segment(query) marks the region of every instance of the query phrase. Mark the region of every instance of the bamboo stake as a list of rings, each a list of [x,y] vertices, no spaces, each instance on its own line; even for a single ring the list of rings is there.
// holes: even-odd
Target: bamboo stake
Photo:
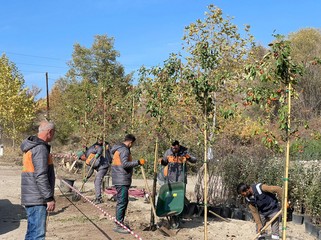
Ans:
[[[206,240],[208,239],[207,222],[207,200],[208,196],[207,191],[208,187],[207,186],[207,125],[206,112],[204,115],[204,240]]]
[[[290,152],[290,130],[291,110],[291,83],[289,83],[288,88],[288,107],[287,126],[287,140],[286,157],[283,182],[284,180],[283,195],[283,199],[282,208],[283,212],[282,227],[282,239],[285,240],[286,238],[286,233],[287,217],[287,213],[288,193],[288,178],[289,172]]]
[[[256,236],[252,239],[254,240],[258,239],[256,238],[260,236],[262,232],[268,228],[272,223],[272,221],[273,223],[275,219],[276,220],[282,212],[282,210],[280,210],[271,220],[266,223],[264,227],[260,230],[260,232],[256,234]]]

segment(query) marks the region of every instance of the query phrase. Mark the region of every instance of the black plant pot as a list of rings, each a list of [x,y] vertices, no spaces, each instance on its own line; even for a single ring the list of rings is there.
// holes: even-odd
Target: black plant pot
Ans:
[[[317,226],[310,221],[305,221],[305,232],[306,232],[313,236],[317,238],[319,237],[319,233],[321,229],[321,228]]]
[[[233,211],[232,212],[231,217],[232,219],[245,220],[245,217],[243,211],[239,208],[235,208],[231,210]]]
[[[221,214],[222,217],[225,218],[231,218],[232,213],[232,209],[229,207],[222,207]]]
[[[213,206],[209,207],[209,210],[215,213],[220,216],[222,216],[222,207],[216,206]],[[211,217],[216,218],[218,217],[214,215],[215,214],[209,213]]]
[[[245,211],[244,214],[244,219],[247,221],[252,221],[253,220],[253,216],[252,215],[249,211]]]
[[[303,224],[304,220],[304,215],[302,214],[292,213],[292,221],[296,224]]]

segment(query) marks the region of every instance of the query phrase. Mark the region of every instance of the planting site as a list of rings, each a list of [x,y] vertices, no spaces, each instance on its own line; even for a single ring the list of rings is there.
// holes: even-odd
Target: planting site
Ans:
[[[59,179],[56,179],[55,195],[56,201],[56,208],[54,212],[49,215],[47,229],[46,239],[59,240],[59,239],[70,240],[76,239],[81,240],[93,239],[97,240],[110,239],[116,240],[121,239],[160,239],[197,240],[204,238],[204,227],[202,214],[196,210],[187,217],[182,219],[182,223],[178,229],[169,229],[166,218],[156,218],[157,228],[149,231],[151,211],[151,207],[148,201],[139,194],[130,195],[130,199],[126,216],[125,221],[132,229],[132,233],[126,234],[117,233],[112,230],[115,226],[114,219],[116,202],[112,200],[112,191],[109,191],[104,197],[104,203],[98,205],[94,205],[85,201],[83,197],[78,201],[73,201],[74,192],[65,192],[65,187],[61,184]],[[1,195],[0,202],[1,219],[0,228],[0,239],[17,240],[23,239],[27,226],[26,214],[24,209],[20,204],[21,167],[18,160],[13,161],[4,157],[0,157],[0,165],[1,169],[0,182]],[[214,216],[209,213],[208,224],[208,239],[241,240],[255,238],[255,225],[253,221],[249,221],[226,218],[222,219]],[[304,226],[295,224],[288,221],[287,239],[294,240],[314,240],[315,238],[305,233]],[[91,201],[94,197],[94,187],[93,178],[85,184],[85,190],[82,192],[85,197]],[[131,190],[134,193],[138,193],[145,188],[144,180],[134,178]],[[189,177],[186,195],[189,200],[193,202],[193,190],[196,179]],[[69,177],[76,179],[74,185],[78,190],[82,184],[80,176],[76,174],[69,173]],[[66,169],[63,169],[59,164],[55,164],[57,176],[66,175]],[[147,184],[152,185],[152,181],[149,179]]]

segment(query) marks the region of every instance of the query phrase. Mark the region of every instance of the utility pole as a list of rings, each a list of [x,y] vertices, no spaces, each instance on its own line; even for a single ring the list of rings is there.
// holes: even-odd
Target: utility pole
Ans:
[[[49,96],[48,81],[48,72],[46,72],[46,89],[47,103],[47,120],[49,121],[50,120],[49,109]]]

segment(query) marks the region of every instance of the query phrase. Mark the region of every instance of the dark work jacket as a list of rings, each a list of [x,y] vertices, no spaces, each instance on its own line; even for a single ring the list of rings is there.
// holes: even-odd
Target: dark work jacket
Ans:
[[[98,154],[99,156],[97,160],[96,159],[94,166],[93,164],[93,168],[97,170],[104,169],[108,168],[110,165],[109,161],[105,158],[102,156],[103,150],[103,149],[102,145],[101,145],[96,142],[96,143],[89,147],[85,153],[86,158],[87,158],[91,155],[89,154]],[[90,165],[93,163],[94,159],[90,161]]]
[[[262,183],[257,183],[259,184],[254,184],[251,186],[253,191],[253,196],[250,198],[245,198],[248,203],[253,205],[257,207],[259,213],[265,216],[267,216],[270,214],[279,210],[278,199],[277,199],[275,194],[267,192],[262,191],[261,187]]]
[[[188,161],[192,163],[196,163],[197,159],[189,153],[187,148],[183,146],[180,146],[179,150],[177,153],[173,153],[172,149],[171,148],[166,151],[161,161],[161,165],[165,166],[162,171],[158,174],[158,179],[161,183],[166,181],[171,183],[176,182],[182,182],[187,183],[187,170],[186,161]],[[189,155],[189,158],[187,158],[187,155]]]
[[[132,181],[133,168],[139,165],[139,161],[137,160],[133,160],[131,154],[130,150],[125,144],[121,143],[112,147],[111,154],[113,154],[112,167],[111,166],[112,174],[112,184],[116,186],[119,185],[123,185],[130,186]]]
[[[46,205],[48,201],[53,201],[54,197],[55,175],[53,161],[52,157],[50,153],[50,145],[46,142],[40,139],[36,136],[30,136],[22,142],[21,147],[22,152],[23,150],[23,169],[21,175],[21,204],[25,206]]]

